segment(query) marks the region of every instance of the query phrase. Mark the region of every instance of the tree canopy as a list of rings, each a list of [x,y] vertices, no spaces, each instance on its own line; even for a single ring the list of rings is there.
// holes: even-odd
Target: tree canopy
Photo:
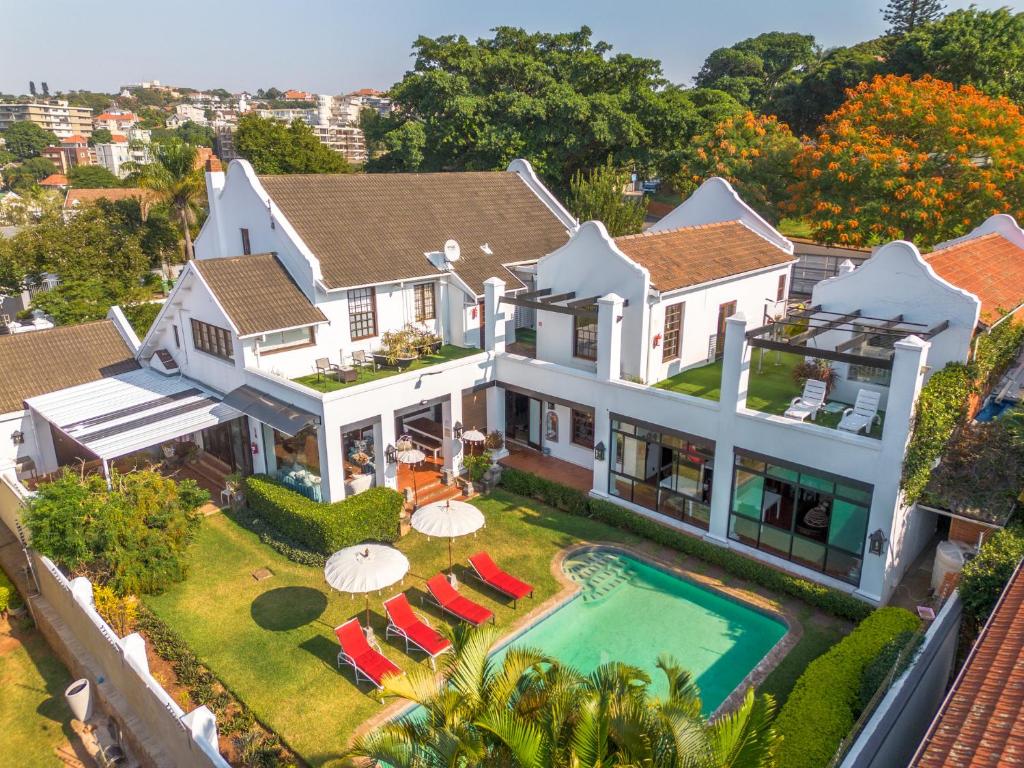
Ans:
[[[648,204],[645,199],[627,200],[624,196],[624,189],[630,181],[630,173],[614,167],[609,159],[605,165],[599,166],[586,174],[579,170],[571,181],[568,207],[579,221],[597,220],[602,222],[612,237],[638,233],[642,230]]]
[[[919,80],[889,75],[857,86],[843,106],[825,120],[814,142],[805,145],[795,161],[794,211],[806,214],[823,240],[864,246],[903,237],[925,247],[965,233],[991,215],[1004,212],[1024,220],[1024,117],[1019,106],[1005,98],[990,98],[969,85],[959,88],[927,76]]]
[[[57,167],[50,159],[43,157],[32,157],[17,165],[12,165],[4,168],[3,173],[4,181],[8,188],[19,193],[23,193],[34,188],[39,181],[58,171]]]
[[[112,188],[122,186],[122,180],[105,168],[98,165],[78,165],[71,168],[67,177],[70,185],[74,187],[87,188]]]
[[[311,173],[333,173],[348,172],[352,170],[343,155],[327,147],[320,142],[307,124],[296,118],[290,125],[279,121],[262,118],[254,114],[246,114],[239,119],[235,139],[235,147],[239,154],[250,162],[257,173],[266,174]]]
[[[924,24],[940,19],[944,8],[941,0],[889,0],[882,10],[884,19],[889,25],[888,33],[894,35],[901,35],[910,32]]]
[[[90,139],[90,144],[94,145],[97,144],[103,144],[112,142],[113,138],[110,130],[106,128],[99,128],[94,130]]]
[[[704,125],[702,112],[739,106],[722,92],[696,92],[667,87],[658,61],[622,53],[613,55],[609,44],[592,39],[589,27],[566,33],[530,33],[514,27],[497,27],[491,37],[471,41],[463,36],[419,37],[414,44],[415,66],[389,92],[398,109],[378,127],[372,139],[383,151],[368,162],[367,170],[439,171],[503,169],[513,158],[526,157],[547,182],[564,194],[576,172],[593,170],[610,158],[616,167],[634,167],[639,172],[656,172],[670,152],[680,149],[689,136]]]
[[[5,148],[14,155],[17,160],[25,160],[39,155],[43,149],[49,146],[58,144],[58,140],[55,134],[29,121],[19,121],[11,124],[2,134],[5,141]]]

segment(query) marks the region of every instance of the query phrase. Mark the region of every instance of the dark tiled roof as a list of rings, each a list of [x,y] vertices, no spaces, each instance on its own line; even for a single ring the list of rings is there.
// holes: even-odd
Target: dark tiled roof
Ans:
[[[0,337],[0,369],[3,379],[0,389],[0,413],[21,411],[25,399],[122,373],[139,367],[131,351],[111,321],[103,320],[85,324],[19,333]]]
[[[984,629],[912,763],[912,768],[973,768],[1024,765],[1024,569],[1019,567]]]
[[[245,336],[324,322],[328,319],[306,297],[291,278],[286,270],[273,253],[209,259],[196,259],[193,263],[237,329],[240,336]]]
[[[949,282],[977,296],[982,301],[980,320],[990,324],[1000,318],[1000,311],[1012,311],[1024,301],[1024,250],[997,233],[991,233],[932,252],[925,258],[940,276]]]
[[[725,222],[623,236],[615,239],[616,246],[629,257],[649,270],[653,287],[662,292],[702,284],[715,280],[764,268],[783,265],[794,260],[793,256],[761,237],[739,221]]]
[[[536,260],[564,244],[569,237],[565,226],[515,172],[463,172],[459,173],[300,175],[260,176],[261,183],[320,262],[325,283],[332,288],[387,282],[438,273],[423,254],[441,250],[449,238],[459,242],[462,254],[454,270],[472,289],[482,294],[484,280],[497,275],[520,288],[520,284],[502,265]],[[491,255],[480,249],[485,244],[490,245]]]

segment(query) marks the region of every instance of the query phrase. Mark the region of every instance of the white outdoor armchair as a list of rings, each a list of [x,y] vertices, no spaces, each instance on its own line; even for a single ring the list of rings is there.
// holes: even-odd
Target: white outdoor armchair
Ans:
[[[857,434],[862,430],[869,435],[874,422],[881,422],[881,418],[878,413],[880,398],[880,392],[862,389],[858,393],[854,407],[845,409],[838,427],[839,429]]]
[[[825,404],[827,385],[823,380],[808,379],[805,383],[802,395],[794,398],[785,413],[786,416],[803,421],[809,416],[812,420],[816,420],[816,416]]]

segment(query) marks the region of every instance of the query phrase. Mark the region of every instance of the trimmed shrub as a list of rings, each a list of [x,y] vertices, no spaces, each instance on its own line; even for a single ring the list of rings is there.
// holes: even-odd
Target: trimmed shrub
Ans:
[[[399,534],[399,518],[403,505],[402,495],[396,490],[388,488],[373,488],[339,502],[331,503],[315,502],[287,488],[266,475],[254,475],[245,479],[246,492],[245,497],[249,509],[286,537],[315,552],[328,555],[340,549],[367,541],[395,542]]]
[[[19,607],[22,603],[20,596],[15,586],[8,578],[4,572],[0,569],[0,614],[10,609]]]
[[[732,575],[774,591],[789,595],[836,616],[856,622],[868,616],[873,609],[868,604],[841,591],[794,576],[725,548],[673,529],[607,501],[591,498],[577,490],[523,471],[505,467],[501,480],[502,487],[513,493],[537,500],[568,513],[591,518],[650,540],[721,568]]]
[[[913,633],[920,625],[919,619],[904,608],[888,607],[875,610],[845,638],[809,665],[797,681],[790,695],[775,721],[775,731],[782,739],[776,755],[777,764],[789,768],[824,768],[853,727],[863,679],[867,670],[879,656],[891,648],[891,643],[905,633]]]

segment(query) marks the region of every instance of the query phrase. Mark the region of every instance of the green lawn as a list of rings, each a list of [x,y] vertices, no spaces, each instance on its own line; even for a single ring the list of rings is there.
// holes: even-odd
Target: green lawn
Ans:
[[[435,365],[480,353],[481,349],[473,348],[464,348],[451,345],[443,345],[437,354],[422,356],[413,361],[407,369],[400,370],[396,367],[383,367],[375,370],[371,367],[361,367],[356,369],[357,377],[355,381],[347,383],[340,382],[332,378],[328,379],[315,373],[292,379],[296,382],[321,392],[331,392],[394,376],[404,372],[420,370]]]
[[[336,669],[337,644],[332,629],[363,609],[364,600],[327,592],[322,570],[287,561],[225,515],[207,517],[191,553],[191,569],[187,580],[161,595],[146,598],[147,604],[176,630],[227,685],[312,765],[331,763],[359,723],[382,710],[381,704],[366,694],[367,686],[354,687],[350,668],[340,673]],[[495,610],[498,627],[507,625],[559,591],[550,568],[557,551],[578,541],[595,539],[633,543],[638,540],[616,529],[541,507],[524,508],[517,497],[498,492],[476,503],[487,515],[487,526],[474,538],[455,541],[455,560],[462,561],[475,550],[486,548],[499,563],[536,586],[535,599],[521,602],[517,611],[463,578],[467,595]],[[447,547],[412,531],[397,544],[413,563],[404,585],[418,608],[423,581],[447,566]],[[411,659],[396,641],[385,648],[388,657],[406,669],[424,660],[420,653]],[[382,639],[386,622],[380,602],[393,592],[371,597],[371,622]],[[265,565],[275,575],[257,583],[250,573]],[[423,612],[438,623],[437,614],[427,607]]]
[[[800,388],[792,378],[792,370],[802,360],[802,356],[792,353],[763,350],[755,349],[751,351],[751,362],[747,400],[747,408],[776,415],[783,415],[794,398],[800,394]],[[722,360],[710,364],[686,370],[654,385],[659,388],[716,401],[720,399]],[[831,413],[820,412],[814,424],[836,429],[842,413]],[[872,427],[871,436],[879,438],[884,420],[884,411],[880,411],[881,424]]]
[[[63,746],[68,752],[67,738],[70,733],[70,712],[63,699],[63,691],[69,681],[69,675],[64,666],[53,654],[43,637],[35,629],[20,629],[12,635],[0,631],[0,738],[0,755],[5,755],[4,764],[17,765],[21,768],[47,768],[66,765],[58,757],[55,750]]]
[[[770,673],[758,688],[758,693],[772,694],[780,708],[784,704],[796,682],[807,666],[812,661],[827,651],[848,633],[848,628],[838,622],[829,622],[815,621],[809,613],[800,617],[803,629],[803,635],[797,644]]]

